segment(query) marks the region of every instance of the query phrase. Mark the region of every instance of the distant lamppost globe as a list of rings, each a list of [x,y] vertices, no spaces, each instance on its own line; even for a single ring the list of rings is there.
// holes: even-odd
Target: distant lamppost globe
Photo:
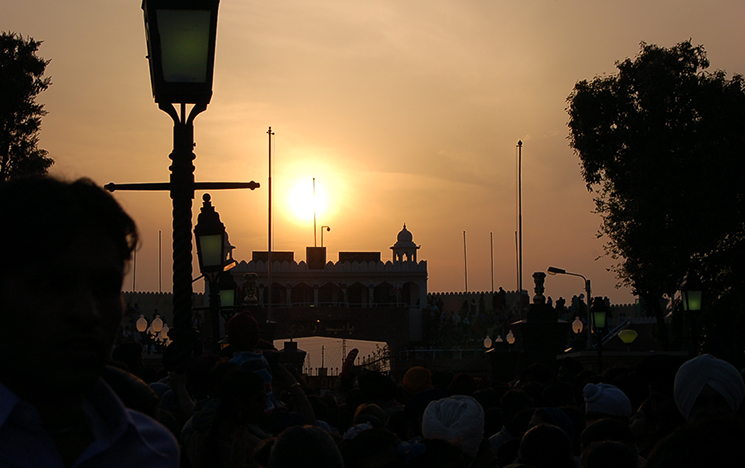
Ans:
[[[151,325],[152,330],[155,334],[160,333],[163,327],[163,322],[159,315],[156,315],[156,316]]]
[[[579,334],[583,332],[584,325],[580,319],[579,317],[575,317],[574,321],[572,323],[572,329],[575,334]]]
[[[510,330],[507,335],[507,341],[509,345],[513,345],[515,342],[515,337],[512,331],[513,330]]]
[[[145,319],[144,315],[140,315],[140,317],[136,322],[136,327],[137,331],[141,333],[145,332],[148,326],[147,320]]]

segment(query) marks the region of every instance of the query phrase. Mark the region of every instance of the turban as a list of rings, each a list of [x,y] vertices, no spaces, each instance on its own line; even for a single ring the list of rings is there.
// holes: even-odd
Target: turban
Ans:
[[[459,446],[463,453],[474,458],[477,454],[484,435],[484,423],[485,413],[478,401],[471,397],[462,395],[456,395],[451,397],[433,401],[428,405],[424,413],[422,423],[422,434],[424,438],[433,439],[442,439]]]
[[[674,383],[674,398],[679,410],[687,421],[695,402],[706,385],[721,395],[732,409],[733,413],[738,410],[745,396],[745,384],[739,371],[731,364],[707,354],[703,354],[684,363],[677,372]]]
[[[584,388],[584,397],[586,404],[586,412],[596,412],[614,416],[619,416],[630,417],[632,414],[631,404],[629,398],[617,387],[613,385],[600,383],[602,384],[587,384]]]

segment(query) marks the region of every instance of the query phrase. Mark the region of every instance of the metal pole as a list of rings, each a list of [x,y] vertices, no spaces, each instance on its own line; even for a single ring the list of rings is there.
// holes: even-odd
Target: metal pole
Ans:
[[[522,221],[522,188],[521,163],[522,141],[518,141],[518,253],[518,281],[520,312],[522,315],[523,309],[522,293],[523,289],[523,244]]]
[[[267,316],[266,321],[270,322],[272,317],[271,314],[271,301],[272,297],[271,293],[272,289],[272,276],[271,272],[272,260],[272,188],[271,181],[272,155],[271,142],[273,133],[270,126],[267,131],[269,140],[268,143],[268,207],[268,245],[267,268],[268,293],[267,302]]]
[[[316,218],[316,197],[315,182],[315,178],[312,179],[313,183],[313,219],[314,241],[314,247],[317,247],[317,239]]]
[[[491,291],[493,294],[494,290],[494,261],[493,240],[493,232],[490,232],[490,245],[491,267]]]
[[[159,230],[159,236],[158,240],[159,250],[158,266],[159,282],[159,292],[162,293],[162,232],[163,231]]]
[[[592,329],[594,324],[592,320],[591,307],[590,303],[591,299],[591,284],[590,280],[580,275],[585,281],[585,287],[587,296],[586,301],[586,307],[588,328],[587,345],[588,349],[591,343],[592,333]]]
[[[205,279],[207,279],[209,287],[209,308],[210,316],[209,321],[211,330],[210,339],[211,350],[214,354],[218,354],[220,350],[219,344],[220,338],[220,300],[219,287],[216,280],[216,275],[211,275]]]
[[[464,262],[464,274],[465,288],[465,292],[468,292],[467,268],[467,260],[466,239],[466,232],[464,229],[463,234],[463,240]]]
[[[185,105],[181,104],[182,118],[178,121],[174,118],[174,136],[173,150],[169,157],[172,161],[170,179],[170,195],[172,199],[173,253],[173,287],[174,341],[179,346],[177,353],[180,359],[190,359],[192,350],[192,286],[192,201],[194,197],[194,163],[195,155],[192,151],[194,144],[192,119],[184,121]]]

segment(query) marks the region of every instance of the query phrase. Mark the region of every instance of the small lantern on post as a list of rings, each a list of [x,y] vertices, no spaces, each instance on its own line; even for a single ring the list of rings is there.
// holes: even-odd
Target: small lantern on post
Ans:
[[[597,346],[596,347],[598,354],[598,372],[603,373],[603,362],[602,358],[603,348],[603,333],[606,327],[607,315],[609,311],[608,307],[602,297],[595,297],[592,302],[592,305],[590,310],[593,322],[593,330],[595,334]]]
[[[236,292],[238,286],[234,279],[232,274],[227,271],[223,271],[219,273],[217,282],[219,290],[221,307],[224,309],[227,308],[232,308],[235,306]]]
[[[217,277],[223,271],[225,263],[225,227],[211,203],[211,196],[206,192],[203,196],[203,203],[194,232],[196,240],[198,259],[200,270],[207,280],[209,285],[209,291],[211,342],[212,350],[216,352],[219,348],[220,330],[220,295]]]
[[[693,271],[688,271],[683,280],[680,286],[680,292],[681,304],[684,314],[684,319],[688,322],[685,326],[684,331],[689,336],[684,336],[684,347],[693,355],[697,355],[697,333],[696,320],[697,316],[701,311],[703,295],[702,284],[697,274]]]
[[[163,322],[159,315],[156,315],[156,316],[151,325],[152,330],[156,335],[161,332],[161,331],[163,327]]]
[[[236,299],[238,286],[234,279],[233,275],[228,271],[223,271],[219,273],[217,280],[217,286],[219,291],[220,301],[220,312],[222,315],[226,325],[230,318],[234,315],[235,311]]]
[[[509,330],[507,336],[506,335],[506,340],[509,345],[513,345],[515,343],[516,339],[512,331],[513,330]]]
[[[136,322],[136,328],[139,333],[143,333],[147,330],[148,326],[148,323],[146,318],[141,314],[139,318]]]
[[[487,335],[483,342],[484,348],[489,349],[491,349],[493,344],[492,340],[489,335]]]
[[[572,330],[575,335],[580,335],[582,332],[584,328],[584,324],[583,323],[577,315],[572,323]]]
[[[608,309],[602,297],[597,297],[593,299],[591,310],[591,313],[593,321],[593,326],[596,333],[599,333],[606,328],[606,325]]]
[[[702,285],[700,280],[695,272],[689,271],[684,278],[684,279],[680,286],[681,299],[682,307],[685,312],[698,312],[701,310],[702,300]]]
[[[218,273],[222,272],[224,267],[225,261],[224,249],[225,245],[225,227],[211,203],[211,196],[206,192],[203,196],[203,203],[194,232],[196,238],[197,250],[200,271],[207,277],[214,281]]]

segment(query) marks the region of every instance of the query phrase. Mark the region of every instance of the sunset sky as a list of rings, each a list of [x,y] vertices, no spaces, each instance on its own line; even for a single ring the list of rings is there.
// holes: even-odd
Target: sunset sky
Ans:
[[[465,289],[463,231],[467,232],[468,290],[491,290],[490,232],[494,243],[494,288],[516,289],[517,141],[523,140],[523,176],[524,286],[532,291],[532,273],[554,265],[591,278],[594,295],[609,296],[614,303],[634,302],[629,289],[615,289],[616,280],[596,235],[600,222],[580,175],[578,159],[568,145],[566,99],[577,81],[615,72],[614,63],[637,54],[642,41],[668,47],[687,39],[706,48],[712,67],[731,74],[745,72],[742,29],[745,1],[729,1],[449,0],[369,1],[275,0],[271,1],[223,0],[220,5],[213,100],[195,122],[197,181],[258,181],[263,186],[255,191],[212,191],[212,200],[228,230],[237,259],[250,259],[251,251],[267,249],[267,127],[276,132],[273,172],[275,250],[294,251],[296,260],[304,260],[306,247],[314,244],[312,210],[298,217],[296,190],[307,200],[315,176],[318,196],[326,199],[325,211],[318,210],[317,224],[332,227],[323,236],[329,259],[336,260],[340,251],[381,251],[384,260],[391,259],[391,248],[404,222],[420,246],[419,259],[428,261],[430,293]],[[166,182],[169,174],[173,122],[151,99],[141,0],[28,0],[4,3],[0,10],[0,28],[44,41],[38,55],[51,60],[46,72],[54,84],[38,98],[49,113],[43,120],[40,145],[56,160],[51,173],[68,178],[87,176],[99,183]],[[141,227],[142,246],[137,256],[136,289],[158,291],[158,231],[163,236],[163,291],[170,291],[171,202],[167,192],[118,192],[114,194]],[[584,292],[579,278],[555,276],[546,279],[546,294],[556,299]],[[194,204],[195,220],[202,200],[198,192]],[[132,289],[131,273],[124,288]]]

